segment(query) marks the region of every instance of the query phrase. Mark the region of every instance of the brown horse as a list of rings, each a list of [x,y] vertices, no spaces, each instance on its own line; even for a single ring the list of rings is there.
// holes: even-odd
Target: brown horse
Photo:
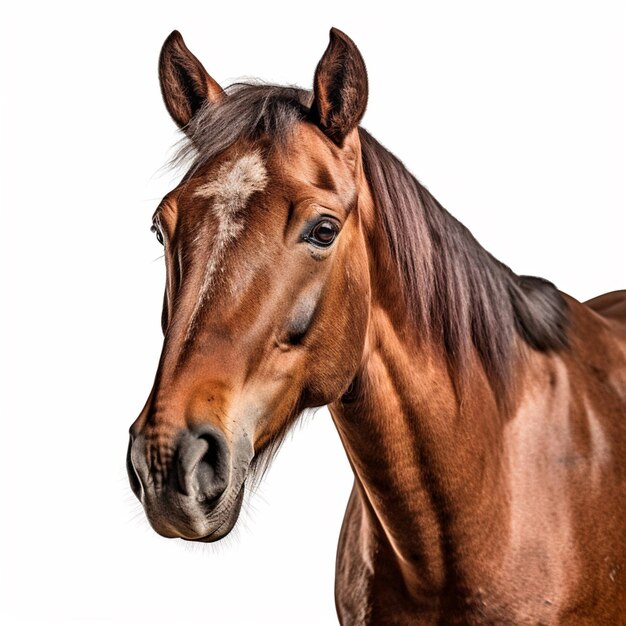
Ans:
[[[486,252],[463,226],[448,214],[402,164],[358,125],[366,108],[368,85],[362,57],[349,37],[333,28],[329,45],[315,71],[313,91],[256,84],[237,84],[223,91],[175,32],[165,41],[160,60],[160,81],[166,108],[188,138],[180,156],[193,159],[184,180],[162,200],[153,217],[153,228],[165,248],[167,276],[162,322],[165,338],[154,387],[131,432],[128,460],[130,482],[155,530],[164,536],[209,542],[225,537],[237,520],[246,483],[260,475],[290,427],[305,408],[328,405],[356,477],[339,542],[336,576],[336,601],[341,624],[626,624],[626,292],[613,292],[582,305],[542,279],[519,276]]]

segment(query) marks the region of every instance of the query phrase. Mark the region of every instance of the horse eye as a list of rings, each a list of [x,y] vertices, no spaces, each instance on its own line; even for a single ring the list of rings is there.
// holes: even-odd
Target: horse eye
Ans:
[[[163,236],[161,231],[156,225],[152,225],[151,229],[150,230],[156,234],[156,237],[159,243],[163,246],[164,242]]]
[[[315,225],[306,239],[315,245],[322,247],[328,247],[333,243],[338,233],[337,226],[331,221],[326,218]]]

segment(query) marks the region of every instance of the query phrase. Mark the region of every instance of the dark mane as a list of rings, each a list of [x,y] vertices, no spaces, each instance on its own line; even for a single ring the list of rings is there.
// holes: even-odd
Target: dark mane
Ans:
[[[517,275],[483,249],[467,229],[446,211],[401,163],[366,131],[360,128],[363,162],[377,210],[383,218],[391,253],[397,264],[399,277],[403,285],[407,306],[416,326],[416,331],[443,342],[452,368],[460,372],[474,347],[480,357],[488,377],[499,396],[506,397],[515,350],[514,342],[517,334],[532,348],[542,351],[556,350],[566,345],[566,303],[552,283],[539,278]],[[176,162],[192,160],[191,171],[210,160],[241,137],[253,138],[267,132],[280,145],[297,122],[306,119],[312,97],[310,92],[294,87],[240,83],[227,88],[229,96],[220,106],[204,105],[186,129],[187,139],[174,158]]]
[[[207,102],[184,129],[186,137],[181,143],[173,159],[173,164],[180,165],[191,162],[191,172],[208,162],[242,137],[253,139],[265,133],[271,136],[278,147],[284,139],[288,138],[295,124],[307,117],[312,99],[311,92],[295,87],[273,85],[260,83],[236,83],[224,89],[229,96],[219,105],[213,105]]]
[[[409,309],[418,327],[443,343],[451,363],[457,369],[462,368],[473,345],[477,351],[489,378],[497,391],[504,394],[510,377],[516,333],[534,349],[542,351],[555,350],[565,346],[566,305],[561,295],[553,284],[541,278],[517,275],[487,252],[464,226],[445,210],[423,185],[415,179],[399,160],[374,139],[366,130],[360,129],[363,160],[377,210],[383,217],[392,254],[398,264]]]

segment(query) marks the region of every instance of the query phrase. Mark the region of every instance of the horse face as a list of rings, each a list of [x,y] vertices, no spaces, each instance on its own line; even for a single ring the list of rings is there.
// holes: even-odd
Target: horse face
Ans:
[[[288,132],[243,132],[225,145],[219,144],[220,133],[229,132],[245,119],[260,119],[269,101],[261,98],[255,111],[241,111],[244,101],[226,95],[187,48],[177,31],[166,40],[160,59],[161,86],[167,110],[203,155],[200,137],[207,110],[232,112],[207,130],[221,147],[194,167],[180,185],[167,195],[155,213],[153,228],[165,247],[167,279],[162,319],[165,339],[154,386],[142,413],[132,426],[127,461],[130,482],[155,530],[165,536],[212,542],[227,534],[237,519],[247,477],[270,457],[290,424],[303,409],[333,402],[348,386],[362,358],[369,308],[368,259],[358,211],[359,192],[366,192],[357,126],[366,106],[367,84],[363,62],[355,46],[342,32],[332,30],[330,44],[316,70],[314,95],[306,114],[288,124]]]
[[[164,344],[154,386],[142,413],[132,426],[127,463],[132,488],[142,502],[153,528],[164,536],[214,542],[228,533],[238,517],[247,476],[270,456],[291,423],[303,409],[333,402],[348,387],[361,361],[369,309],[369,262],[357,205],[363,179],[356,119],[334,137],[314,100],[311,119],[295,122],[288,137],[275,142],[267,133],[237,141],[186,176],[182,183],[167,195],[155,213],[153,228],[165,248],[167,279],[163,316]],[[167,83],[163,91],[171,114],[183,126],[194,113],[192,103],[185,109],[168,97]],[[205,76],[203,95],[218,104],[226,95]],[[174,41],[179,59],[182,39]]]

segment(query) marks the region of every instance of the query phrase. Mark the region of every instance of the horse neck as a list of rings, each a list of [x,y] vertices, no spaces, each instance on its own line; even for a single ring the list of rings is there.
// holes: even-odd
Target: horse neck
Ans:
[[[480,554],[483,560],[497,558],[498,544],[488,539],[506,531],[506,513],[493,505],[502,500],[506,487],[501,471],[500,451],[505,420],[476,352],[469,355],[461,394],[458,381],[453,379],[444,347],[431,340],[416,338],[415,326],[402,306],[401,287],[388,277],[394,275],[382,232],[374,228],[370,235],[370,247],[377,253],[371,263],[372,309],[362,364],[350,393],[330,408],[355,474],[357,492],[361,500],[365,523],[378,543],[391,554],[410,589],[429,588],[436,589],[455,584],[454,578],[462,568],[457,557],[462,552]],[[376,223],[365,210],[364,225]]]
[[[438,351],[429,346],[416,346],[395,328],[387,311],[374,307],[363,365],[355,385],[356,400],[339,402],[331,409],[354,472],[370,522],[381,540],[388,543],[405,575],[436,586],[448,583],[456,551],[467,540],[487,546],[485,539],[506,522],[492,506],[500,488],[499,453],[503,420],[490,393],[484,376],[474,372],[469,378],[466,400],[460,401],[444,360]],[[410,580],[412,588],[419,580]]]

